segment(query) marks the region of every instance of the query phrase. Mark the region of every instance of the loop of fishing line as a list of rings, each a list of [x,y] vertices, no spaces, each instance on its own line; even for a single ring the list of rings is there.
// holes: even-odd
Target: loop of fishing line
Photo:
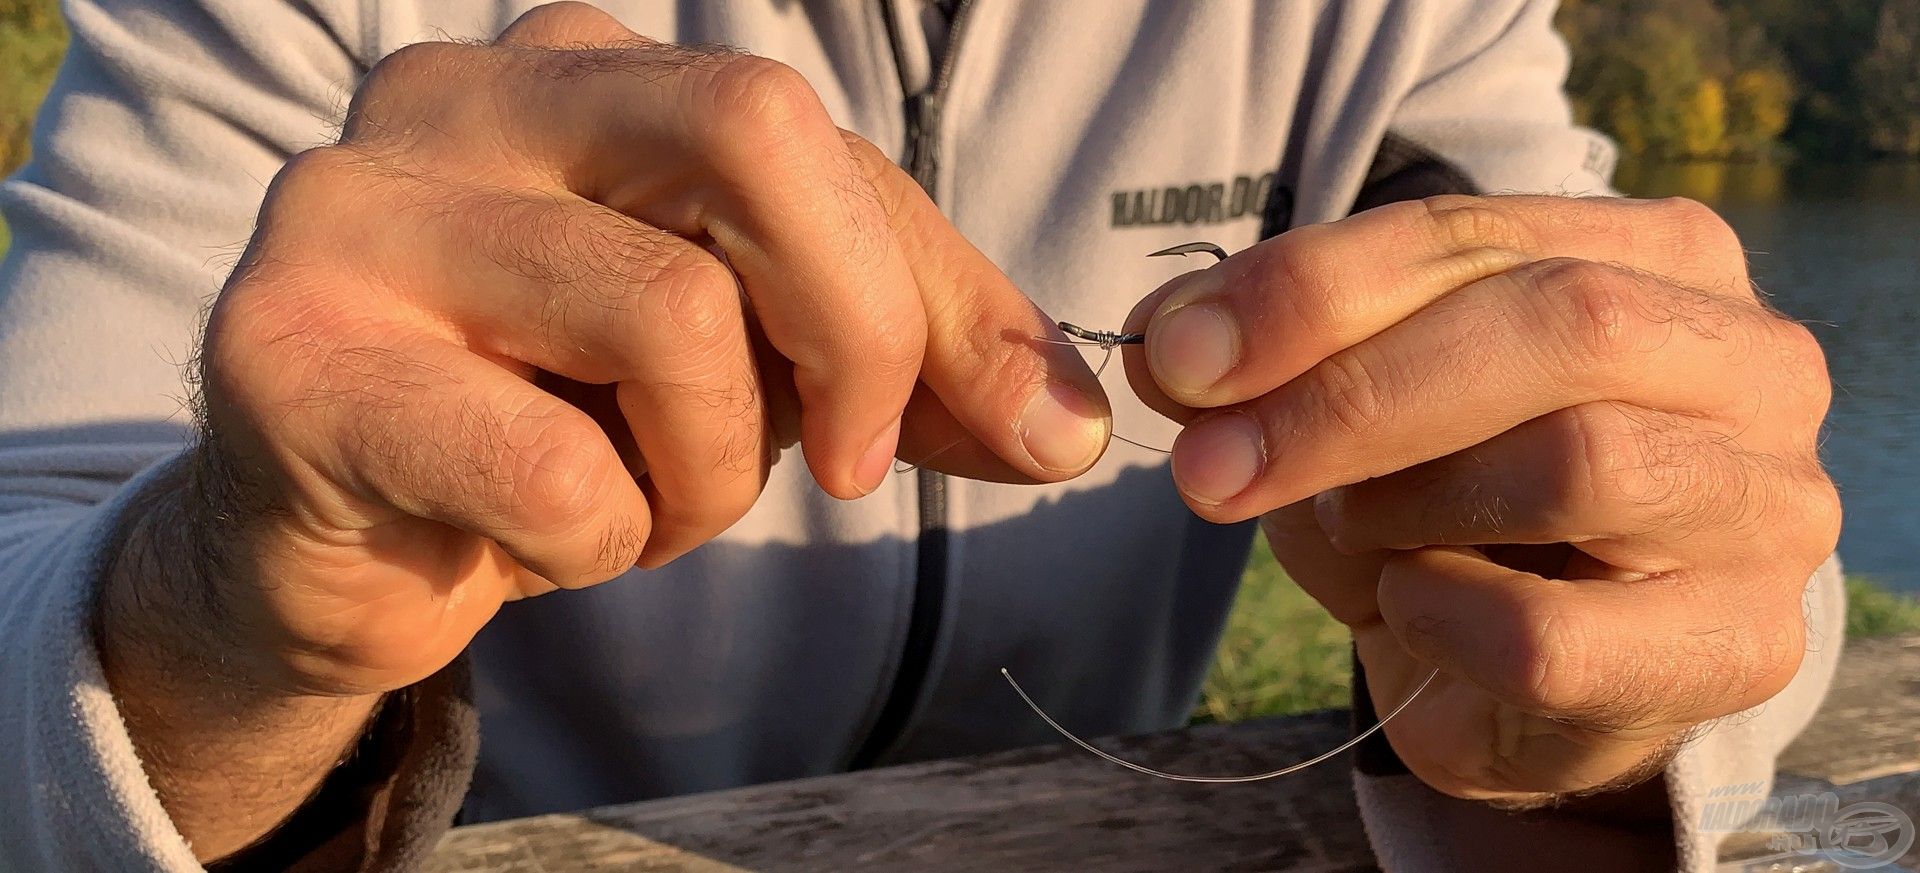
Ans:
[[[1367,729],[1326,752],[1275,770],[1255,774],[1228,776],[1208,776],[1177,774],[1141,765],[1105,751],[1070,731],[1045,711],[1014,678],[1004,666],[999,672],[1026,705],[1053,730],[1072,743],[1105,761],[1145,775],[1176,782],[1218,784],[1248,783],[1286,776],[1309,768],[1342,754],[1381,730],[1410,706],[1431,684],[1438,675],[1437,669],[1430,671],[1406,698]],[[1115,350],[1122,346],[1145,344],[1145,334],[1091,329],[1060,320],[1056,325],[1069,339],[1034,336],[1031,340],[1047,344],[1095,347],[1106,353],[1093,373],[1098,379],[1110,363]],[[1149,257],[1207,253],[1222,262],[1229,255],[1218,246],[1208,242],[1193,242],[1150,253]],[[967,440],[963,435],[912,465],[901,461],[893,467],[895,473],[908,473]],[[1167,454],[1172,452],[1110,432],[1112,438],[1146,450]]]
[[[1177,774],[1148,767],[1127,760],[1099,748],[1068,730],[1041,708],[1011,675],[1010,671],[1003,667],[1000,672],[1027,706],[1057,733],[1081,748],[1108,762],[1146,775],[1177,782],[1215,784],[1232,784],[1254,782],[1290,775],[1321,763],[1347,751],[1382,729],[1411,705],[1437,677],[1438,669],[1430,671],[1414,690],[1392,710],[1375,722],[1372,726],[1343,743],[1317,756],[1274,770],[1257,774],[1230,776],[1202,776]]]

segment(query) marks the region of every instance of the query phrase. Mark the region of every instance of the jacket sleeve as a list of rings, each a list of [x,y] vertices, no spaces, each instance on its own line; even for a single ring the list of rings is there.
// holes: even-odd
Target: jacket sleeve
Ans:
[[[0,870],[199,870],[150,786],[104,679],[91,631],[95,584],[112,559],[120,521],[190,437],[181,367],[191,359],[202,309],[247,240],[265,185],[290,153],[322,142],[362,67],[359,3],[250,0],[69,0],[70,48],[36,125],[33,162],[0,187],[0,202],[13,242],[0,270],[0,749]],[[384,806],[445,819],[466,778],[454,760],[455,779],[440,779],[431,802],[402,790]],[[440,749],[471,750],[471,736],[430,717],[427,732],[442,731]],[[401,753],[434,738],[398,731]]]
[[[1511,4],[1459,4],[1452,21],[1432,22],[1423,72],[1397,108],[1355,201],[1355,210],[1439,193],[1504,193],[1609,194],[1615,150],[1605,137],[1574,125],[1562,88],[1568,66],[1568,49],[1552,28],[1553,3],[1525,0]],[[1838,562],[1830,559],[1808,582],[1805,593],[1809,646],[1799,673],[1787,688],[1765,704],[1706,726],[1663,772],[1671,833],[1680,870],[1711,871],[1722,834],[1705,828],[1707,798],[1735,793],[1743,801],[1766,796],[1777,756],[1811,718],[1831,681],[1842,643],[1844,598]],[[1589,821],[1553,813],[1512,815],[1441,795],[1409,775],[1383,740],[1363,745],[1356,757],[1356,787],[1368,832],[1383,868],[1391,873],[1485,869],[1492,858],[1538,857],[1540,851],[1563,857],[1620,846],[1619,832]],[[1356,683],[1356,721],[1372,723],[1362,675]]]

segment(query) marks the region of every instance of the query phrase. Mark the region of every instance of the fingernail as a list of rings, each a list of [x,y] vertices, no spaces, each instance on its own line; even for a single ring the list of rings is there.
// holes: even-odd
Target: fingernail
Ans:
[[[1315,495],[1312,506],[1316,521],[1323,533],[1331,537],[1338,521],[1344,500],[1345,492],[1343,488],[1333,488]]]
[[[1340,554],[1355,555],[1363,551],[1351,543],[1350,528],[1343,521],[1345,499],[1349,492],[1345,487],[1336,487],[1320,493],[1313,498],[1313,510],[1316,522],[1332,548]]]
[[[1190,273],[1172,280],[1159,316],[1148,325],[1146,345],[1149,367],[1161,387],[1176,397],[1195,397],[1208,391],[1237,364],[1240,354],[1240,335],[1231,313],[1216,300],[1224,285],[1224,272],[1216,267]]]
[[[1156,320],[1151,329],[1147,343],[1150,364],[1158,382],[1172,394],[1187,396],[1201,395],[1210,389],[1236,365],[1240,354],[1239,334],[1231,318],[1219,305],[1208,303],[1194,303],[1176,309]]]
[[[1248,488],[1263,469],[1265,461],[1264,435],[1258,424],[1244,413],[1227,413],[1188,426],[1176,440],[1173,453],[1172,472],[1176,483],[1182,492],[1196,502],[1208,505],[1219,505],[1235,497]]]
[[[1079,391],[1063,383],[1050,382],[1031,397],[1020,417],[1018,427],[1023,446],[1036,464],[1048,471],[1070,473],[1078,472],[1092,465],[1104,446],[1107,426],[1105,410]]]
[[[900,420],[896,419],[889,427],[883,430],[861,457],[855,469],[855,486],[863,495],[871,493],[879,487],[892,467],[897,450],[901,426]]]

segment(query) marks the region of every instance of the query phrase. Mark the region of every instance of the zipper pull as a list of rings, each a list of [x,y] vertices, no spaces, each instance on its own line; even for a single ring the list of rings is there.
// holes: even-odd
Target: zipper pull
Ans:
[[[922,187],[930,191],[937,166],[938,149],[937,134],[944,95],[936,91],[923,91],[908,98],[908,150],[906,166],[909,172]]]

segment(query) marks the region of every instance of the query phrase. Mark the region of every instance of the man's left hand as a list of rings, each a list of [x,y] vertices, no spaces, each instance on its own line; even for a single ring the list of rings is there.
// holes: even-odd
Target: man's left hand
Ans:
[[[1841,506],[1815,448],[1831,393],[1822,352],[1809,332],[1757,300],[1736,234],[1711,211],[1691,201],[1449,196],[1385,206],[1333,223],[1296,229],[1162,287],[1137,307],[1126,328],[1148,336],[1126,359],[1131,384],[1151,406],[1187,424],[1173,448],[1173,476],[1192,509],[1224,523],[1258,516],[1288,573],[1353,632],[1377,710],[1390,710],[1434,667],[1440,677],[1386,733],[1408,768],[1442,793],[1521,806],[1624,786],[1655,774],[1694,727],[1770,699],[1796,674],[1805,646],[1803,587],[1837,542]]]

